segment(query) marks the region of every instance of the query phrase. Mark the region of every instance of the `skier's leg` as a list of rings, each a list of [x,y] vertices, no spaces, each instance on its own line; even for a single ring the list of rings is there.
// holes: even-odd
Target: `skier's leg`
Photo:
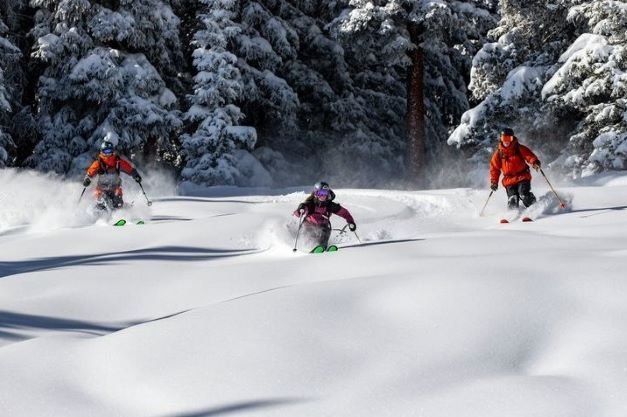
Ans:
[[[518,184],[518,190],[524,205],[528,207],[535,203],[536,199],[535,195],[531,192],[531,188],[530,181],[523,181]]]
[[[320,237],[319,244],[322,246],[327,247],[331,232],[331,228],[330,225],[327,227],[321,227],[320,232]]]
[[[303,236],[303,240],[309,244],[318,245],[319,237],[319,230],[318,226],[306,221],[303,224],[301,233]]]
[[[121,187],[117,187],[112,197],[112,202],[114,207],[117,208],[121,208],[123,205],[123,194],[122,189]]]
[[[517,184],[512,186],[506,187],[506,191],[508,198],[508,209],[517,209],[519,205],[519,200],[520,198],[518,192],[518,188]]]
[[[96,206],[95,204],[96,209],[101,210],[106,210],[106,206],[104,200],[104,192],[100,187],[96,187],[94,195],[96,200]]]

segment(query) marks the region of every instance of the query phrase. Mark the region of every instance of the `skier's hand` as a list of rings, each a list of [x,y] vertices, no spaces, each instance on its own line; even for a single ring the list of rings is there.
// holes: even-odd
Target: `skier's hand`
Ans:
[[[293,215],[297,217],[300,217],[305,214],[306,210],[306,205],[303,203],[301,203],[294,212]]]
[[[496,191],[498,189],[498,185],[497,183],[493,183],[490,185],[490,189],[493,191]]]
[[[84,187],[88,187],[91,183],[91,178],[88,176],[86,176],[83,181],[83,185]]]
[[[357,227],[355,223],[354,222],[352,223],[348,223],[348,227],[350,231],[354,232],[355,231]]]
[[[541,162],[538,160],[533,163],[532,168],[537,171],[541,168]]]
[[[135,173],[134,177],[133,175],[133,179],[138,183],[141,183],[142,179],[140,175],[138,173]]]

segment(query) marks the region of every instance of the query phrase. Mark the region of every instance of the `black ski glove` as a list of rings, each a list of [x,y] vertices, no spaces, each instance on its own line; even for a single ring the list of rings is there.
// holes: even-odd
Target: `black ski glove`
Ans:
[[[353,232],[355,231],[357,227],[355,223],[354,222],[352,223],[348,223],[349,230]]]
[[[537,171],[541,168],[541,162],[538,160],[533,163],[532,168]]]
[[[136,172],[135,173],[133,176],[133,178],[137,183],[141,183],[142,179],[140,175]]]
[[[83,185],[84,187],[88,187],[91,183],[91,178],[88,176],[86,176],[83,181]]]
[[[498,184],[496,183],[492,183],[490,187],[490,188],[492,191],[496,191],[498,188]]]

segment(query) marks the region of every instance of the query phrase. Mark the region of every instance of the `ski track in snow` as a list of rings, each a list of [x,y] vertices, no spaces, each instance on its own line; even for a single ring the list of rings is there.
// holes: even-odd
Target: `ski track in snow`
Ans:
[[[94,416],[163,417],[241,415],[270,416],[357,416],[500,417],[507,416],[622,417],[626,416],[627,310],[626,260],[627,188],[620,179],[602,186],[563,188],[558,191],[569,207],[563,211],[549,189],[534,183],[538,204],[524,212],[537,221],[500,225],[497,220],[507,214],[505,192],[496,192],[482,217],[478,214],[489,192],[482,190],[401,191],[338,189],[336,201],[348,208],[357,221],[361,244],[352,233],[331,236],[341,251],[319,255],[292,252],[298,220],[290,214],[306,194],[291,190],[275,195],[231,195],[227,197],[159,197],[149,211],[137,196],[126,216],[146,219],[146,224],[115,227],[84,214],[89,203],[58,203],[57,195],[77,188],[50,178],[11,174],[13,198],[0,211],[0,414],[10,416]],[[38,196],[21,207],[17,194]],[[334,228],[342,228],[344,220],[333,216]]]

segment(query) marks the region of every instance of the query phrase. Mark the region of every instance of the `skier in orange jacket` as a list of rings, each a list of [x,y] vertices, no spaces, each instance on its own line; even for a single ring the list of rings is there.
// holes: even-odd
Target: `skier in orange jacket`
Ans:
[[[513,209],[518,208],[520,199],[527,208],[536,202],[536,198],[531,191],[531,181],[532,177],[530,171],[529,164],[537,171],[540,169],[541,163],[535,154],[527,147],[519,143],[512,129],[506,127],[501,133],[499,144],[490,161],[490,178],[492,191],[496,191],[498,187],[498,181],[502,172],[503,176],[502,184],[506,190],[508,198],[508,208]]]
[[[121,183],[120,172],[123,172],[133,177],[136,182],[141,183],[142,179],[135,167],[129,162],[118,155],[115,150],[113,143],[106,140],[106,137],[101,146],[98,158],[89,167],[83,182],[83,187],[88,187],[91,183],[91,178],[98,174],[98,179],[95,194],[98,204],[95,206],[100,209],[116,209],[123,207],[123,193]]]

